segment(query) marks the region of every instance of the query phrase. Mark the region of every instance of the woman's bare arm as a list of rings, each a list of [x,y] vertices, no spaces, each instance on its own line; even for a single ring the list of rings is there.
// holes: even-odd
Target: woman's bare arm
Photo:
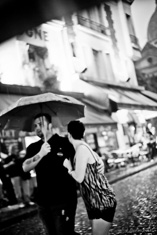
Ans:
[[[84,145],[80,146],[76,152],[75,156],[76,158],[75,170],[70,172],[70,173],[75,180],[80,183],[84,180],[85,174],[86,169],[88,161],[90,154],[89,150],[84,146],[82,146]]]

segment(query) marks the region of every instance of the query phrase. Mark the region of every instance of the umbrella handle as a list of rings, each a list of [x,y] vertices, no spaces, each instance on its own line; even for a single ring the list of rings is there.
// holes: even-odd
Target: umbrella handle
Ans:
[[[46,133],[47,132],[43,131],[44,137],[44,142],[47,142]]]
[[[42,119],[41,118],[42,126],[42,130],[44,137],[44,142],[47,142],[46,133],[46,131],[44,125],[44,121],[43,117],[41,117]]]

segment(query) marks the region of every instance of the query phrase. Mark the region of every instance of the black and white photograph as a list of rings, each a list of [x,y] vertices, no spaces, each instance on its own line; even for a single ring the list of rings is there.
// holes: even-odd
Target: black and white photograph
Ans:
[[[157,235],[157,0],[22,0],[2,0],[0,4],[0,235]]]

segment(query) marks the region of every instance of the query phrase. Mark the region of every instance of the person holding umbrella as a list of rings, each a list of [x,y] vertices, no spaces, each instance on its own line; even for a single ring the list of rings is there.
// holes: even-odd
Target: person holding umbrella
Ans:
[[[39,207],[39,214],[49,234],[58,235],[72,235],[77,234],[74,230],[75,220],[75,216],[77,204],[77,186],[75,180],[68,174],[67,170],[63,165],[64,160],[68,158],[72,163],[75,152],[73,147],[66,137],[61,136],[53,133],[53,126],[51,122],[51,117],[46,113],[42,113],[37,115],[34,119],[34,129],[36,133],[40,138],[40,140],[28,146],[26,153],[26,159],[23,164],[23,170],[26,172],[35,169],[37,177],[37,197],[36,201]],[[99,168],[100,172],[104,172],[104,166],[103,163]]]
[[[32,131],[32,120],[34,120],[34,129],[36,133],[40,138],[40,140],[32,144],[27,148],[26,155],[26,159],[23,164],[23,169],[25,172],[35,169],[37,177],[37,186],[38,190],[37,197],[37,202],[39,206],[39,210],[41,217],[49,232],[49,234],[58,235],[69,234],[67,235],[75,234],[74,230],[75,214],[77,202],[77,189],[75,181],[69,177],[67,171],[63,166],[63,160],[66,158],[73,158],[75,152],[72,146],[69,142],[67,138],[54,134],[53,127],[59,127],[66,126],[69,121],[84,117],[84,104],[72,97],[66,95],[55,94],[51,92],[47,92],[32,96],[22,97],[11,105],[0,112],[0,129],[13,129],[25,131]],[[103,163],[99,170],[104,172],[104,167]],[[54,119],[58,120],[58,124],[55,123]]]

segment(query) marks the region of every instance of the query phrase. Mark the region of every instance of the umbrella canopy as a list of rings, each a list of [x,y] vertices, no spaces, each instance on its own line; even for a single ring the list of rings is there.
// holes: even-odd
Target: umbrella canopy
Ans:
[[[22,0],[24,1],[18,0],[0,0],[0,27],[1,31],[0,36],[0,43],[8,39],[25,32],[26,31],[45,22],[50,21],[53,19],[60,19],[61,17],[69,15],[77,11],[94,6],[100,3],[103,0],[92,0],[88,1],[82,0]]]
[[[31,132],[32,130],[32,123],[33,119],[37,114],[41,113],[45,113],[49,114],[52,118],[52,122],[55,127],[64,126],[70,121],[84,116],[84,105],[73,97],[61,95],[50,93],[44,93],[42,94],[25,97],[20,98],[20,99],[4,110],[0,113],[0,128],[3,129],[13,129],[26,131]]]

